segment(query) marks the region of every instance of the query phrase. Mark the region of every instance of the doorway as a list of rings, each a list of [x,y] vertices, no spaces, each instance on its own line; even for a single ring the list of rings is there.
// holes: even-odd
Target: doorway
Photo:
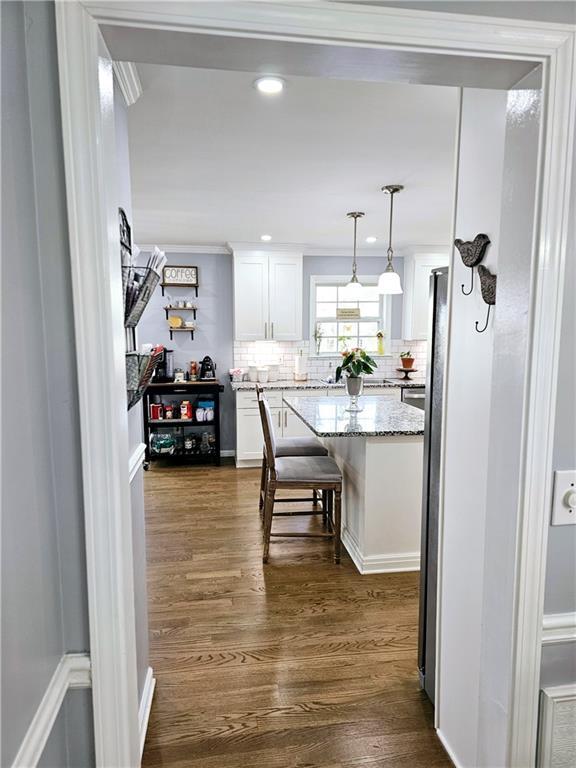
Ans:
[[[107,713],[102,706],[104,701],[110,702],[109,688],[104,673],[109,663],[117,670],[118,659],[112,660],[111,651],[120,646],[130,648],[132,644],[130,622],[132,615],[129,564],[118,571],[118,564],[114,564],[103,586],[95,575],[98,567],[107,557],[107,547],[98,548],[110,538],[124,543],[125,551],[130,552],[126,527],[106,516],[95,527],[89,518],[102,504],[95,496],[87,499],[88,538],[93,548],[93,560],[88,567],[94,569],[92,601],[98,601],[98,589],[105,585],[110,600],[99,600],[102,610],[106,604],[116,634],[112,643],[108,640],[109,654],[92,642],[94,671],[103,670],[94,677],[96,707],[97,751],[101,758],[115,749],[114,757],[106,764],[114,764],[121,752],[126,757],[125,764],[133,764],[133,757],[128,757],[134,745],[119,737],[120,733],[134,734],[134,715],[130,715],[133,705],[133,673],[127,668],[120,670],[123,693]],[[549,98],[546,118],[547,138],[542,155],[543,169],[541,175],[545,200],[555,192],[557,205],[537,206],[538,236],[553,244],[548,252],[554,256],[530,305],[537,318],[544,318],[544,296],[555,307],[561,279],[563,260],[562,237],[567,201],[567,179],[562,175],[569,164],[565,162],[568,155],[569,137],[554,133],[554,127],[560,121],[571,121],[573,107],[569,99],[570,89],[564,89],[570,65],[571,49],[564,39],[558,39],[551,50],[544,46],[535,54],[531,42],[518,43],[515,52],[507,42],[498,44],[507,55],[517,52],[520,59],[530,56],[537,61],[555,62],[547,85]],[[523,464],[519,470],[519,487],[515,482],[513,495],[518,494],[525,497],[528,508],[519,518],[518,524],[528,537],[527,547],[531,555],[524,563],[528,553],[521,549],[518,571],[521,575],[514,587],[514,597],[522,602],[524,594],[541,595],[542,568],[529,571],[528,562],[534,562],[533,553],[541,553],[535,559],[541,561],[545,534],[539,502],[546,498],[547,486],[546,472],[549,465],[548,451],[539,456],[530,436],[534,434],[539,413],[542,424],[552,423],[550,416],[550,395],[555,388],[552,373],[545,375],[541,372],[555,369],[554,364],[542,365],[543,360],[553,362],[557,353],[556,334],[556,318],[552,318],[548,326],[534,322],[535,332],[527,338],[531,364],[523,385],[530,381],[529,397],[533,407],[525,411],[526,439],[532,450],[521,452],[531,458],[530,472]],[[81,9],[75,7],[69,13],[62,10],[60,17],[60,36],[68,42],[61,54],[65,133],[66,145],[68,149],[88,135],[97,143],[98,126],[93,124],[89,109],[81,114],[71,108],[72,104],[88,106],[98,104],[97,79],[88,74],[96,72],[97,36],[96,22]],[[86,423],[87,434],[98,438],[91,446],[92,457],[96,460],[99,447],[105,460],[85,463],[85,475],[94,481],[88,489],[104,488],[109,477],[117,478],[116,488],[105,498],[110,512],[125,507],[127,489],[121,489],[122,467],[127,447],[121,442],[110,452],[115,428],[121,421],[122,372],[117,360],[104,368],[107,377],[102,390],[114,406],[110,412],[110,423]],[[517,663],[518,675],[514,685],[510,713],[510,734],[505,735],[512,765],[521,760],[523,752],[532,752],[536,704],[536,673],[532,662],[525,667]],[[84,221],[87,231],[94,232],[94,247],[107,242],[105,223],[105,201],[97,186],[91,188],[91,205],[84,208],[82,198],[77,196],[69,203],[73,245],[80,245],[78,235]],[[369,21],[373,38],[378,36],[374,31],[374,21],[382,22],[381,42],[412,47],[419,45],[426,39],[437,42],[438,38],[431,35],[432,23],[422,18],[421,39],[414,42],[402,29],[403,18],[386,12],[379,17],[373,10],[369,19],[354,10],[348,21],[361,27],[360,21]],[[82,270],[86,253],[78,260],[81,249],[77,246],[74,257],[76,269],[75,280],[76,298],[83,309],[90,307],[102,311],[103,288],[105,304],[111,302],[105,291],[111,286],[111,276],[103,273],[101,264],[93,267],[96,271],[92,290],[85,281],[92,276],[91,270]],[[539,658],[539,627],[542,600],[526,599],[524,603],[526,624],[515,625],[514,655],[523,653],[519,650],[527,642],[531,649],[526,658]],[[68,188],[80,189],[81,185],[72,183],[85,161],[88,176],[97,179],[103,166],[91,166],[92,158],[78,153],[73,159],[68,151]],[[322,29],[315,28],[316,39],[339,36],[332,24],[340,21],[347,8],[332,11],[324,8],[327,25]],[[489,50],[494,51],[498,46],[484,37],[480,28],[469,22],[468,32],[476,47],[487,51],[484,63],[490,62]],[[95,338],[107,334],[109,339],[116,338],[112,320],[115,316],[112,306],[103,308],[111,311],[102,328],[94,328]],[[80,365],[86,371],[100,369],[91,358],[92,348],[80,355]],[[524,477],[540,478],[539,492],[529,495],[525,492]],[[531,701],[531,712],[528,717],[516,706],[519,701]],[[106,742],[102,737],[107,724],[119,736]],[[300,32],[307,23],[318,24],[318,19],[302,15]],[[211,21],[211,28],[226,28],[228,19]],[[93,352],[109,362],[102,346],[96,345]],[[113,356],[121,350],[117,342],[107,349],[107,354]],[[136,15],[130,21],[136,27],[143,23],[150,25],[150,18],[145,22]],[[206,21],[196,17],[194,22],[187,20],[190,28],[197,24],[206,28]],[[277,18],[268,23],[280,29],[286,19]],[[92,621],[93,640],[98,638],[99,624]],[[114,14],[108,11],[98,21],[109,22]],[[85,62],[81,67],[73,67],[74,57]],[[536,581],[527,591],[529,573]],[[131,14],[122,12],[124,25]],[[441,36],[445,35],[446,29],[434,30]],[[82,73],[87,74],[90,82],[82,81]],[[524,685],[528,696],[521,697]],[[243,23],[250,28],[250,21],[245,18]],[[238,19],[233,19],[231,27],[238,23]],[[83,341],[81,328],[78,341]],[[118,624],[120,614],[125,618]],[[522,727],[526,719],[529,727]],[[536,397],[534,385],[540,397]]]

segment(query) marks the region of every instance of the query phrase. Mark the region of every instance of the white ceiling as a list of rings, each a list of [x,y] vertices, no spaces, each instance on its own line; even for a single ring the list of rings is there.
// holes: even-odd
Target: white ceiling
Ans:
[[[368,235],[378,236],[379,242],[364,249],[383,249],[387,233],[388,198],[379,191],[383,184],[402,183],[406,189],[395,200],[395,244],[441,244],[449,242],[453,181],[457,96],[456,88],[337,80],[308,77],[289,77],[283,96],[267,99],[253,88],[254,75],[249,73],[139,64],[144,95],[129,110],[129,124],[134,226],[137,243],[220,245],[228,241],[257,241],[263,233],[271,234],[275,243],[305,243],[312,246],[341,248],[351,245],[352,228],[345,212],[363,209],[367,216],[359,222],[360,243]]]

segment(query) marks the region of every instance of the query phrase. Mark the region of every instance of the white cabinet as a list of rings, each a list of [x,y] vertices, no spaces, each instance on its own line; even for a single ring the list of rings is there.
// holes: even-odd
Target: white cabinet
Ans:
[[[237,418],[237,438],[236,453],[237,463],[247,462],[251,462],[253,465],[261,461],[263,453],[263,445],[264,441],[259,410],[257,409],[243,409],[237,408],[236,414]],[[277,434],[281,434],[282,428],[282,408],[271,408],[272,421]]]
[[[428,336],[430,277],[432,270],[448,265],[449,261],[448,253],[444,254],[426,254],[407,255],[404,259],[404,284],[403,307],[403,340],[426,340]]]
[[[259,340],[267,337],[269,317],[269,267],[267,254],[246,252],[234,256],[234,298],[236,339],[248,341]]]
[[[292,410],[285,406],[284,408],[283,423],[283,437],[314,437],[314,434]]]
[[[270,340],[285,341],[302,339],[303,252],[283,251],[250,250],[234,247],[234,303],[235,339],[241,341]]]

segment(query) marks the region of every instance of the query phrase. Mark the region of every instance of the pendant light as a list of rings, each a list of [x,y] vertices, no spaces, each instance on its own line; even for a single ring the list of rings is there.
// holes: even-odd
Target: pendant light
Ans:
[[[347,217],[354,219],[353,251],[352,276],[345,288],[345,298],[351,300],[357,300],[362,298],[362,286],[357,277],[357,264],[356,260],[357,244],[357,220],[365,215],[364,212],[347,212]]]
[[[403,189],[403,185],[387,185],[382,188],[383,192],[390,195],[390,210],[389,233],[389,245],[387,253],[388,262],[385,271],[380,275],[378,283],[378,294],[402,294],[403,292],[399,275],[394,270],[392,262],[393,257],[392,238],[393,208],[394,195]]]

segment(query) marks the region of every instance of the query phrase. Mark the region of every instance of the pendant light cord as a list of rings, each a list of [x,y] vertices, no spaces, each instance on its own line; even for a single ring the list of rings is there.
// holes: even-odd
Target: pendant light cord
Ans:
[[[357,268],[356,258],[357,246],[357,221],[358,217],[354,215],[354,234],[353,257],[353,263],[352,274],[354,278],[356,276]]]
[[[389,233],[389,244],[387,253],[388,261],[388,266],[391,266],[392,262],[393,251],[392,246],[392,238],[393,216],[393,208],[394,192],[390,192],[390,210]]]

